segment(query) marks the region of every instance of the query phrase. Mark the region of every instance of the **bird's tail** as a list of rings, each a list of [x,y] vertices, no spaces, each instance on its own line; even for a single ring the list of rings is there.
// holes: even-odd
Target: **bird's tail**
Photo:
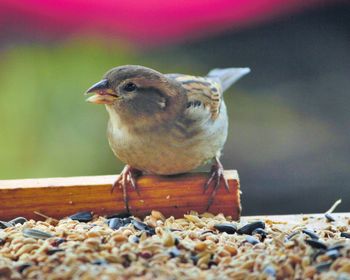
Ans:
[[[250,72],[250,68],[225,68],[223,69],[214,69],[209,72],[207,76],[208,77],[215,80],[221,84],[223,91],[227,90],[230,86],[242,77]]]

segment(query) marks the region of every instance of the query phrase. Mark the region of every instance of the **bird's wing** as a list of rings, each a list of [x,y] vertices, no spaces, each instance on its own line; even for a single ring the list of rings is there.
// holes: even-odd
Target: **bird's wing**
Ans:
[[[180,83],[185,90],[188,98],[187,111],[196,114],[210,114],[211,119],[216,119],[220,113],[220,109],[221,105],[223,92],[220,83],[211,78],[178,74],[167,74],[166,76],[171,79],[175,80]]]

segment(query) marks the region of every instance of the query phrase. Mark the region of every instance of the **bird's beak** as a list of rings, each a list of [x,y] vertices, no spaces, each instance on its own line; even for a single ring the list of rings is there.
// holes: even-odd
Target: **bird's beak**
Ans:
[[[85,92],[85,95],[92,94],[94,94],[85,100],[88,102],[98,104],[112,104],[118,97],[113,89],[110,88],[107,79],[103,79],[92,86]]]

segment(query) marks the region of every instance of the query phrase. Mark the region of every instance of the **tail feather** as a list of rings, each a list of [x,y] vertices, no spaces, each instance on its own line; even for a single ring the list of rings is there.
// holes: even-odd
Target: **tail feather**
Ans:
[[[223,69],[214,69],[209,72],[207,76],[208,77],[215,80],[221,84],[223,91],[227,90],[229,87],[242,77],[250,72],[250,68],[225,68]]]

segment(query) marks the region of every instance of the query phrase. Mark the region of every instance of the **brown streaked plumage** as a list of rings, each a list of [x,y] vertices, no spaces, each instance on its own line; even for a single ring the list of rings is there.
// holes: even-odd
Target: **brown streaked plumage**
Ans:
[[[202,77],[179,74],[162,74],[152,69],[141,66],[128,65],[113,68],[104,75],[103,80],[92,86],[86,93],[95,93],[87,101],[99,104],[105,104],[110,117],[108,125],[108,141],[115,155],[127,164],[114,186],[122,185],[126,206],[128,211],[126,187],[129,183],[137,191],[135,176],[143,172],[164,175],[176,174],[188,172],[214,159],[211,175],[204,189],[208,188],[212,181],[214,181],[214,189],[209,207],[223,176],[223,168],[219,160],[221,151],[226,140],[228,124],[225,104],[223,100],[223,92],[242,76],[249,72],[249,68],[237,68],[217,69],[210,71],[207,76]]]

